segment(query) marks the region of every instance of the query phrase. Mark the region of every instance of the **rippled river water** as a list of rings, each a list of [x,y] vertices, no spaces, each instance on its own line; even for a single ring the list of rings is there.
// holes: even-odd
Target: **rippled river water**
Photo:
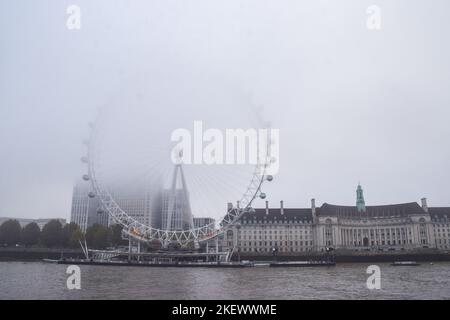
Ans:
[[[250,268],[238,269],[174,268],[117,267],[103,266],[81,266],[81,290],[68,290],[66,284],[66,265],[49,264],[41,262],[0,262],[0,299],[450,299],[450,263],[444,262],[431,264],[424,263],[416,267],[394,267],[384,263],[378,264],[381,269],[381,290],[368,290],[366,284],[367,277],[366,270],[369,264],[339,264],[333,267],[293,268]]]

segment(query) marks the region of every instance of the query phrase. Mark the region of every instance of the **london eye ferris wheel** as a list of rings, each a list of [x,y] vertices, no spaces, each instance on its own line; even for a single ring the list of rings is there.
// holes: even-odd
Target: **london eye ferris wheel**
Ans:
[[[237,102],[232,99],[224,101],[223,97],[206,101],[191,98],[184,100],[188,107],[182,105],[183,97],[167,102],[156,101],[143,103],[139,100],[116,101],[100,110],[96,120],[90,124],[89,138],[86,142],[86,155],[81,158],[86,165],[86,172],[82,177],[92,185],[88,197],[97,197],[101,205],[101,212],[108,214],[112,222],[123,225],[123,232],[132,238],[147,243],[159,242],[164,245],[173,244],[185,246],[217,237],[238,221],[244,213],[251,213],[256,202],[266,198],[263,188],[264,182],[274,179],[267,169],[275,160],[270,151],[273,142],[268,132],[270,128],[262,122],[248,106],[242,105],[232,108],[228,107]],[[146,206],[137,209],[125,199],[131,194],[142,194]],[[138,212],[144,208],[147,212]]]

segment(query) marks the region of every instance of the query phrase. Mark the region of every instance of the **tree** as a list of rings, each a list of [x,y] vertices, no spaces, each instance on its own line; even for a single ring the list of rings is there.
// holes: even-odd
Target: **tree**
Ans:
[[[97,249],[103,249],[107,247],[108,243],[108,229],[105,227],[99,224],[94,224],[93,226],[89,227],[86,231],[86,235],[85,235],[88,246]]]
[[[110,226],[108,232],[108,243],[109,241],[110,245],[115,246],[123,245],[127,244],[127,241],[123,239],[122,238],[122,232],[123,226],[118,224],[114,224]]]
[[[72,248],[79,248],[80,244],[79,243],[84,241],[84,235],[80,228],[78,228],[73,232],[69,241],[69,247]]]
[[[16,245],[20,242],[21,228],[20,223],[16,220],[11,219],[6,221],[0,226],[0,244],[12,245]]]
[[[76,223],[72,222],[70,223],[65,225],[63,228],[62,234],[63,238],[63,246],[67,248],[68,247],[74,248],[79,246],[78,241],[78,240],[82,240],[81,239],[78,234],[78,236],[77,237],[73,237],[74,233],[78,231],[79,229],[81,233],[81,231]]]
[[[41,242],[44,246],[51,247],[59,247],[63,245],[63,231],[61,223],[57,220],[50,220],[43,228],[41,234]]]
[[[22,229],[21,238],[21,243],[25,245],[26,246],[30,246],[35,245],[39,243],[40,235],[41,232],[39,226],[34,222],[28,224]]]

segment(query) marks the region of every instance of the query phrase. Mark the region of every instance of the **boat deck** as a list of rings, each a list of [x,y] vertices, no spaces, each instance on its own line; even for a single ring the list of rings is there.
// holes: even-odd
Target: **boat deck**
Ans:
[[[66,259],[54,260],[44,259],[43,261],[48,263],[67,264],[87,265],[110,266],[122,266],[151,267],[192,267],[215,268],[234,268],[257,267],[306,267],[329,266],[335,266],[335,262],[325,261],[301,261],[279,262],[218,262],[164,262],[134,261],[120,261],[104,260],[82,259]]]

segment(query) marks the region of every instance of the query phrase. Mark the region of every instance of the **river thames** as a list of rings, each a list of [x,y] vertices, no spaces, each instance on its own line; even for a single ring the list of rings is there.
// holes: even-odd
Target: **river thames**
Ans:
[[[0,299],[390,299],[450,299],[450,262],[423,263],[415,267],[394,267],[386,263],[377,264],[381,270],[381,289],[369,290],[365,284],[369,275],[365,271],[370,264],[358,263],[343,263],[333,267],[289,268],[246,268],[240,269],[176,268],[116,267],[106,266],[81,266],[81,290],[68,290],[66,283],[68,275],[66,273],[67,265],[48,264],[41,262],[0,262]]]

